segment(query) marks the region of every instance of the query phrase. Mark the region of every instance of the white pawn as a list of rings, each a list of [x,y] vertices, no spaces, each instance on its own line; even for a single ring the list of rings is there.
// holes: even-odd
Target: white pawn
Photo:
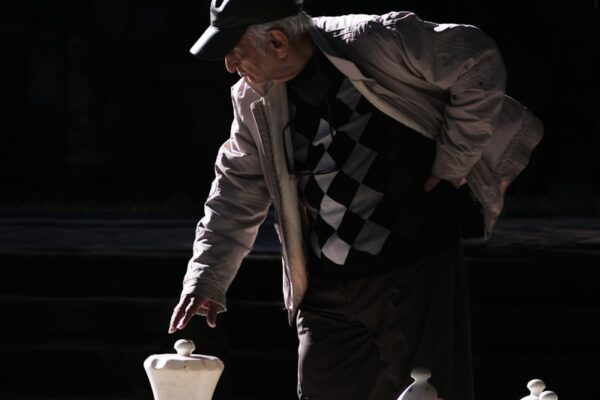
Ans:
[[[552,391],[548,390],[541,393],[539,397],[539,400],[558,400],[558,396]]]
[[[527,386],[528,390],[529,388],[530,394],[522,398],[521,400],[536,400],[540,399],[540,395],[544,390],[546,387],[545,383],[542,380],[538,379],[533,379],[528,382]]]
[[[221,360],[213,356],[191,354],[196,349],[193,341],[182,339],[176,342],[174,347],[178,354],[157,354],[149,356],[143,364],[149,379],[155,400],[210,400],[216,387],[224,366]]]
[[[429,370],[425,368],[414,368],[411,373],[411,377],[415,380],[400,396],[397,400],[438,400],[437,390],[427,380],[432,376]]]

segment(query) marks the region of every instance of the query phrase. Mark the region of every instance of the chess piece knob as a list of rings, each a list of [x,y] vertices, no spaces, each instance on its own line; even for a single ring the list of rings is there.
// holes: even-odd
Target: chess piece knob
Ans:
[[[427,381],[431,376],[429,369],[417,367],[412,370],[411,375],[414,381],[400,396],[397,400],[438,400],[437,390]]]
[[[548,390],[541,393],[539,397],[539,400],[558,400],[558,396],[552,391]]]
[[[144,362],[144,367],[150,382],[155,400],[210,400],[212,396],[224,367],[223,362],[216,357],[204,355],[191,354],[196,349],[193,341],[182,339],[176,342],[174,346],[177,354],[157,354],[149,356]]]
[[[538,400],[539,396],[546,387],[545,383],[542,380],[538,379],[533,379],[528,382],[527,386],[528,390],[529,388],[530,394],[522,398],[521,400]]]
[[[174,347],[178,355],[183,356],[190,357],[192,352],[195,350],[195,345],[193,341],[184,339],[179,339],[174,345]]]

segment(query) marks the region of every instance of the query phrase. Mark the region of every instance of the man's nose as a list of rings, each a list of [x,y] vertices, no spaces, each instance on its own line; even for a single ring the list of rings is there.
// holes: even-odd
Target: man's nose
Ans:
[[[232,52],[230,52],[224,58],[226,70],[230,73],[234,73],[236,72],[236,68],[238,64],[238,58],[234,56]]]

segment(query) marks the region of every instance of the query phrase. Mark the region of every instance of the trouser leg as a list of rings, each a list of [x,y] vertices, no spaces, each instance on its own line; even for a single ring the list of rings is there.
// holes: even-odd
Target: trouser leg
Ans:
[[[438,390],[439,397],[448,400],[473,400],[473,383],[471,358],[470,307],[468,299],[468,290],[460,246],[451,246],[446,252],[432,257],[396,275],[396,279],[377,277],[385,281],[375,286],[384,287],[379,294],[369,295],[363,286],[373,284],[359,281],[354,288],[357,297],[353,302],[359,312],[358,317],[372,330],[377,347],[380,351],[383,373],[397,390],[397,396],[411,383],[410,372],[414,367],[426,367],[433,373],[430,381]],[[392,286],[386,286],[388,282],[393,282]]]
[[[300,399],[321,400],[346,399],[374,400],[382,397],[374,397],[375,386],[388,385],[382,379],[379,352],[372,338],[372,334],[363,323],[348,317],[346,287],[344,283],[329,283],[324,282],[312,291],[310,305],[303,306],[299,312],[297,321],[299,344],[298,393]]]
[[[298,316],[299,354],[299,392],[307,399],[394,400],[411,381],[409,372],[416,366],[428,367],[432,372],[432,383],[437,387],[440,396],[447,400],[471,400],[473,396],[470,344],[469,308],[465,274],[459,247],[452,247],[442,254],[430,258],[414,266],[376,277],[342,282],[312,282]]]

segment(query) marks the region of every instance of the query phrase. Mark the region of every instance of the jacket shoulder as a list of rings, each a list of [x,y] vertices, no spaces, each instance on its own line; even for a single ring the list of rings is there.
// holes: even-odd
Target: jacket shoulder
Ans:
[[[311,18],[314,24],[320,31],[329,32],[341,31],[349,29],[355,29],[372,24],[390,25],[400,20],[411,16],[415,17],[414,13],[407,11],[394,11],[383,15],[361,14],[353,14],[338,16],[329,16],[317,17]]]
[[[318,17],[313,19],[316,29],[323,36],[335,41],[341,40],[347,44],[357,45],[364,40],[371,42],[371,33],[377,32],[379,36],[397,40],[398,36],[405,37],[409,43],[415,40],[448,45],[458,50],[462,47],[466,50],[479,50],[494,46],[493,40],[484,32],[476,26],[464,24],[442,23],[425,20],[413,12],[407,11],[394,11],[381,15],[354,14],[335,17]]]

